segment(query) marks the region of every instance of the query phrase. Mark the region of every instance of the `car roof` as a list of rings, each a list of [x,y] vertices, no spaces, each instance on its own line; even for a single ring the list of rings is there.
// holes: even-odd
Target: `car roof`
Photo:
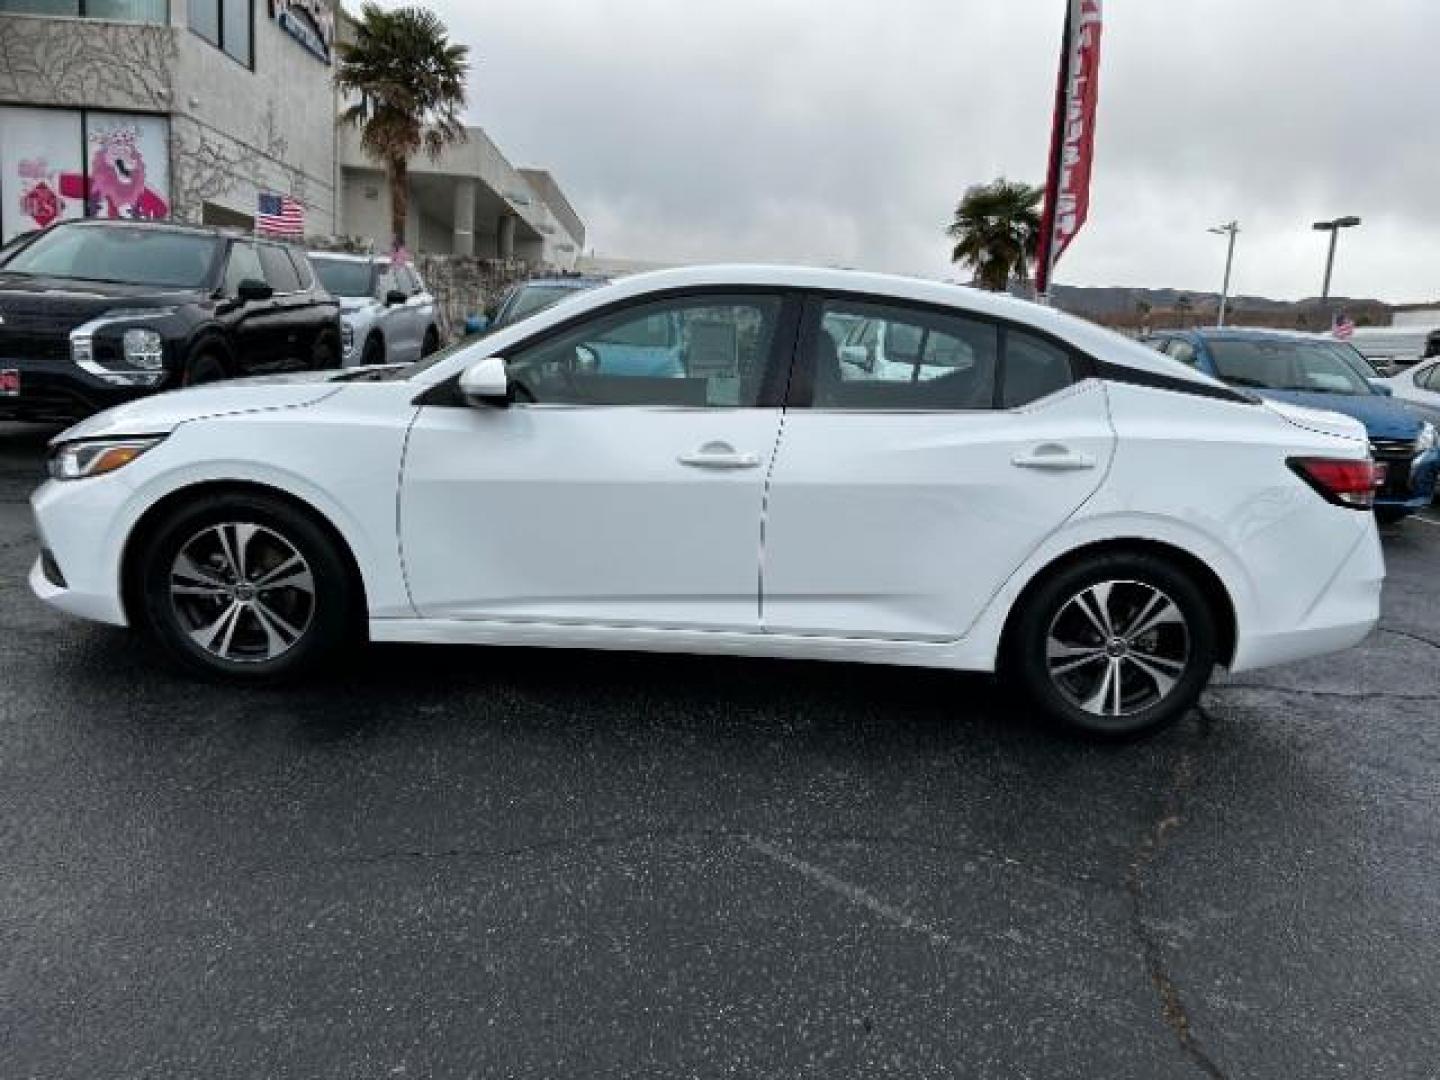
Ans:
[[[931,280],[851,270],[785,265],[743,264],[716,264],[658,270],[623,277],[594,288],[581,290],[552,307],[499,330],[485,340],[487,349],[499,350],[547,328],[616,302],[671,290],[702,288],[792,288],[852,294],[858,299],[895,300],[939,305],[1025,324],[1062,339],[1083,352],[1130,369],[1214,388],[1225,388],[1218,380],[1108,329],[1047,306],[1005,295]],[[437,375],[451,367],[447,364],[436,368]]]
[[[573,275],[560,275],[532,278],[519,283],[520,287],[538,286],[543,287],[562,287],[576,289],[585,289],[597,287],[612,283],[610,278],[599,276]]]
[[[57,223],[50,227],[81,228],[123,228],[233,239],[255,239],[250,233],[234,228],[188,224],[179,222],[142,219],[117,219],[91,218],[69,220]]]

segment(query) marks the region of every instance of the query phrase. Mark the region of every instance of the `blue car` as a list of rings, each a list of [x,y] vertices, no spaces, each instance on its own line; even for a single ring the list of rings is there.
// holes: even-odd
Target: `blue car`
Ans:
[[[1258,397],[1340,413],[1361,421],[1366,428],[1376,460],[1385,466],[1385,476],[1375,502],[1377,515],[1382,522],[1395,522],[1430,505],[1435,495],[1440,459],[1435,426],[1371,381],[1375,375],[1358,352],[1344,342],[1300,334],[1269,331],[1219,328],[1158,332],[1149,340],[1156,348],[1175,359]]]

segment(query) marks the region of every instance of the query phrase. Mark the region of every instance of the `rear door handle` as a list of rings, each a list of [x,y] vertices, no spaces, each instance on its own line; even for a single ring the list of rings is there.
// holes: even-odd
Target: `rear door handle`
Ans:
[[[1096,468],[1097,460],[1093,455],[1072,452],[1066,447],[1056,444],[1046,444],[1038,447],[1032,452],[1018,455],[1012,459],[1012,465],[1021,468],[1052,471],[1074,471]]]
[[[712,442],[706,444],[696,451],[681,455],[678,459],[680,464],[690,467],[717,470],[736,470],[756,468],[760,465],[760,457],[753,453],[743,453],[735,451],[729,444],[721,442]]]

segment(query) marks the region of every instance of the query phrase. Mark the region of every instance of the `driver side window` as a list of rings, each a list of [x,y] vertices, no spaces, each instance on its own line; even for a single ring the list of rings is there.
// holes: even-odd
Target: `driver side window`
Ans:
[[[592,319],[508,356],[507,374],[521,403],[627,406],[752,407],[759,405],[770,367],[783,302],[779,297],[762,295],[691,296],[654,302]]]
[[[245,281],[267,282],[255,245],[244,242],[237,242],[232,245],[224,279],[224,290],[226,297],[238,297],[240,284]]]

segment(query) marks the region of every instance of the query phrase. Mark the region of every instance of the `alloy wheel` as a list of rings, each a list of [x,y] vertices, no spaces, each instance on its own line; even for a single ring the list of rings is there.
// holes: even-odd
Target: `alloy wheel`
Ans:
[[[274,530],[254,523],[229,522],[206,526],[181,546],[171,567],[169,581],[171,604],[181,627],[195,645],[217,659],[233,663],[259,663],[273,661],[288,652],[304,637],[316,613],[316,581],[309,565],[295,545]]]
[[[1046,639],[1046,666],[1053,685],[1065,699],[1093,716],[1121,719],[1148,710],[1168,698],[1183,678],[1190,660],[1191,632],[1181,608],[1164,591],[1142,582],[1114,580],[1090,585],[1061,606],[1051,624]]]

